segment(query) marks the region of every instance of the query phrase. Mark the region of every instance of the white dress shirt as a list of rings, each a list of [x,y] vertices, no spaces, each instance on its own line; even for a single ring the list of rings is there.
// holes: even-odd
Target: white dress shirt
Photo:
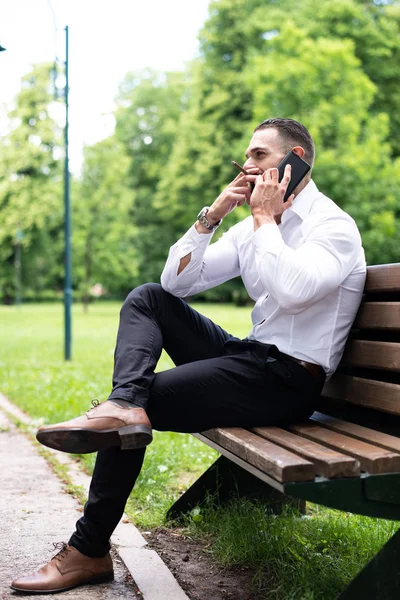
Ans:
[[[366,277],[366,263],[360,235],[354,220],[331,200],[320,192],[312,179],[295,198],[292,207],[283,212],[281,224],[264,224],[255,232],[252,215],[232,227],[216,242],[209,245],[213,234],[199,234],[194,225],[171,249],[161,277],[162,288],[177,297],[187,297],[216,286],[240,274],[249,296],[256,302],[252,314],[253,327],[248,338],[262,343],[275,344],[281,352],[303,360],[321,365],[329,378],[338,366],[347,337],[361,301]],[[191,260],[181,273],[177,274],[181,259],[191,252]]]

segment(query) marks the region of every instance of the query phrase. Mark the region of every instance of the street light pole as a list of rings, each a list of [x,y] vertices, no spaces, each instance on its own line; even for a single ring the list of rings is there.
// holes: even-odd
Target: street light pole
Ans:
[[[66,115],[64,135],[65,137],[65,154],[64,177],[64,214],[65,248],[65,277],[64,300],[64,319],[65,333],[64,356],[65,360],[71,360],[71,341],[72,321],[71,316],[72,294],[72,272],[71,249],[71,219],[70,196],[69,148],[69,73],[69,52],[68,25],[65,28],[66,54],[65,67],[65,103]]]

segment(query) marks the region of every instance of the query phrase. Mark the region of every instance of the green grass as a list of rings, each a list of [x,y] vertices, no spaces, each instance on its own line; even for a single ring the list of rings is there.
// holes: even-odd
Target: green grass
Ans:
[[[251,503],[245,500],[236,500],[222,507],[214,506],[211,501],[204,507],[194,510],[195,517],[189,521],[187,528],[190,535],[211,540],[210,552],[220,565],[256,568],[254,583],[260,597],[270,600],[334,600],[351,580],[395,532],[400,524],[396,522],[363,517],[329,509],[316,505],[308,504],[307,515],[301,515],[297,510],[288,507],[278,516],[269,513],[264,505]]]
[[[3,342],[0,348],[0,390],[34,419],[36,424],[60,422],[84,413],[90,406],[91,399],[105,400],[111,390],[113,355],[119,316],[120,303],[99,303],[90,307],[89,314],[84,314],[81,305],[73,306],[73,360],[68,362],[63,361],[63,306],[55,304],[24,305],[20,308],[0,306],[0,326]],[[142,472],[126,510],[140,526],[151,527],[160,523],[172,501],[214,461],[217,453],[189,435],[155,432],[155,442],[149,446]],[[250,309],[224,305],[200,305],[199,309],[231,332],[242,337],[250,330]],[[163,353],[157,369],[162,370],[173,366],[168,356]],[[82,459],[89,473],[94,465],[95,455],[84,455]]]
[[[332,600],[396,530],[398,523],[346,514],[311,505],[305,518],[288,509],[283,516],[276,517],[266,514],[265,507],[242,501],[237,501],[221,509],[210,504],[197,510],[188,521],[188,534],[211,539],[208,549],[221,565],[248,565],[257,568],[256,586],[261,596],[272,600]],[[19,309],[15,307],[0,307],[0,327],[3,342],[0,348],[0,391],[29,414],[38,424],[56,422],[77,416],[88,409],[92,398],[104,400],[110,392],[114,348],[120,304],[115,303],[105,304],[99,303],[91,307],[86,316],[79,305],[73,309],[73,361],[63,361],[63,310],[61,304],[24,305]],[[144,467],[127,506],[127,512],[134,522],[145,529],[163,524],[165,514],[174,499],[215,460],[216,453],[190,435],[155,432],[155,441],[148,448]],[[242,337],[250,330],[250,309],[208,304],[196,307],[229,331]],[[89,473],[93,467],[94,455],[80,457]],[[164,353],[157,368],[161,370],[173,366]],[[74,493],[79,496],[79,492],[67,481]]]

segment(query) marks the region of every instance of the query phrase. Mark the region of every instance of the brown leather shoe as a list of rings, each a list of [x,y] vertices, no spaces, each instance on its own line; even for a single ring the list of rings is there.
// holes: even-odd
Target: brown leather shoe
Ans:
[[[113,566],[111,557],[108,552],[103,558],[93,558],[85,556],[75,548],[62,542],[58,544],[54,544],[55,547],[61,548],[60,552],[53,557],[50,562],[39,569],[36,573],[13,580],[10,586],[13,590],[29,593],[56,593],[87,584],[98,584],[112,581],[114,578]]]
[[[36,437],[41,444],[61,451],[79,454],[90,453],[113,446],[119,446],[123,449],[134,449],[144,447],[152,441],[152,431],[151,424],[144,409],[140,408],[119,406],[110,401],[102,402],[92,401],[93,407],[84,415],[62,423],[41,427],[38,431]]]

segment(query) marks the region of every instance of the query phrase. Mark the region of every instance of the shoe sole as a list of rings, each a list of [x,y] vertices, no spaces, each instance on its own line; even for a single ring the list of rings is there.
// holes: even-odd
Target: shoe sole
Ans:
[[[64,452],[76,454],[84,454],[93,452],[115,446],[125,450],[143,448],[152,442],[152,428],[146,425],[132,425],[118,429],[114,429],[102,431],[80,428],[62,429],[47,429],[36,434],[36,439],[43,445]]]
[[[97,576],[96,576],[82,582],[77,583],[73,585],[68,586],[49,590],[45,590],[25,589],[10,585],[11,589],[20,593],[33,594],[49,594],[62,592],[82,586],[87,585],[93,585],[112,582],[114,579],[114,573],[112,572]]]

